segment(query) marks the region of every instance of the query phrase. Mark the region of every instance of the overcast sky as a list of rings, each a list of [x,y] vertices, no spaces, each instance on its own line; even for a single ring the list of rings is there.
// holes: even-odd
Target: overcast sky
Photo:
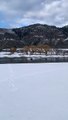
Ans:
[[[0,0],[0,27],[18,27],[27,25],[37,23],[48,24],[50,25],[63,26],[68,24],[68,0]]]

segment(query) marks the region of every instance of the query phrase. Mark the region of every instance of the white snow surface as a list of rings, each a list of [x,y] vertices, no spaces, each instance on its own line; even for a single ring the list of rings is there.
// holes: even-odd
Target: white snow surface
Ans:
[[[0,58],[5,58],[3,57],[12,58],[17,57],[17,58],[21,57],[34,58],[46,58],[50,57],[57,58],[57,57],[61,58],[66,57],[67,59],[68,55],[61,55],[63,54],[59,55],[49,55],[41,54],[35,53],[37,54],[33,55],[28,54],[28,55],[24,53],[20,53],[14,52],[16,53],[11,54],[11,52],[0,52]]]
[[[1,64],[0,67],[0,120],[68,120],[68,63],[45,63],[41,64]]]

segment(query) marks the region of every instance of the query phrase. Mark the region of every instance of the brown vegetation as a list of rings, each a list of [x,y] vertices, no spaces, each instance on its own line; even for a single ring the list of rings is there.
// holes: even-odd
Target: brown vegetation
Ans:
[[[46,53],[52,48],[48,45],[39,45],[35,46],[33,45],[31,46],[26,46],[20,50],[22,51],[20,52],[26,52],[28,54],[29,51],[31,55],[32,54],[35,52],[37,52],[41,54],[42,53],[48,54]]]
[[[14,48],[10,48],[10,52],[12,53],[16,52],[16,47],[12,47]]]

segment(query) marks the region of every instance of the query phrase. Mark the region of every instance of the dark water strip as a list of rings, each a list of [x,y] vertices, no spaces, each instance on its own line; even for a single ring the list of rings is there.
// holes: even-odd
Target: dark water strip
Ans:
[[[6,57],[2,57],[4,58],[0,58],[0,64],[11,63],[42,63],[55,62],[68,62],[68,57],[54,57],[40,58],[33,58],[21,57],[17,58],[19,57],[10,58]]]

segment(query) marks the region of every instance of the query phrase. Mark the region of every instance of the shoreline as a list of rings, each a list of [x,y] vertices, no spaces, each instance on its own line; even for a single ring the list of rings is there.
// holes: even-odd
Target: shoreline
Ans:
[[[0,58],[0,64],[14,63],[53,63],[58,62],[56,63],[63,62],[68,62],[68,57],[49,57],[41,58],[43,57],[39,58],[25,57],[15,57],[11,58],[7,57],[4,57]]]

